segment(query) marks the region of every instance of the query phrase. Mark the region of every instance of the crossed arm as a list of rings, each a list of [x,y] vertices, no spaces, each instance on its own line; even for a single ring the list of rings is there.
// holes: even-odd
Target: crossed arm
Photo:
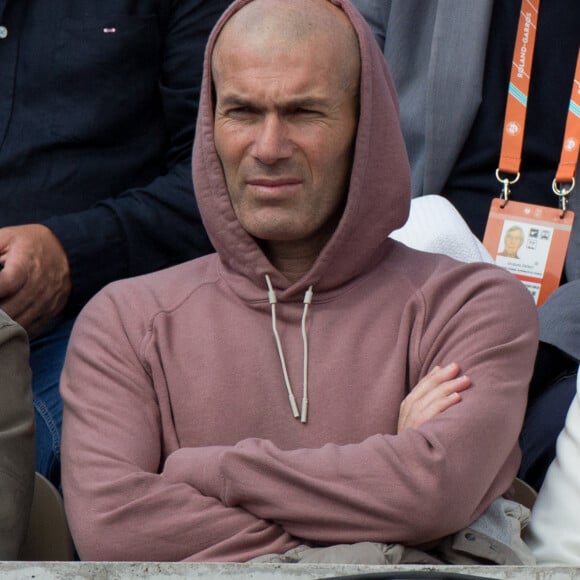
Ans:
[[[459,366],[453,363],[443,368],[436,367],[422,379],[401,404],[397,436],[374,435],[359,444],[342,446],[329,444],[317,449],[281,450],[269,441],[262,439],[247,439],[234,446],[185,448],[178,449],[169,456],[164,467],[164,476],[173,483],[184,482],[205,496],[216,498],[225,508],[238,506],[266,521],[274,522],[300,541],[317,545],[364,541],[417,542],[417,524],[411,514],[406,524],[398,506],[394,509],[389,500],[390,488],[385,476],[397,461],[397,440],[414,439],[418,458],[409,458],[407,467],[414,471],[413,463],[429,462],[429,444],[420,450],[422,436],[415,430],[461,401],[461,392],[470,386],[469,378],[459,374]],[[435,530],[433,536],[419,538],[424,542],[439,537]],[[411,483],[413,479],[401,473],[397,476]],[[434,493],[431,501],[438,502]]]
[[[67,511],[79,553],[82,559],[243,561],[268,553],[283,553],[303,542],[324,543],[371,538],[370,533],[383,540],[385,511],[390,506],[384,495],[372,491],[380,487],[390,494],[386,481],[368,481],[361,494],[343,495],[353,484],[347,480],[357,472],[382,477],[387,473],[368,469],[368,462],[384,463],[397,436],[378,435],[358,445],[282,452],[265,440],[249,440],[234,447],[180,448],[178,440],[163,443],[162,426],[171,414],[170,406],[153,387],[152,380],[121,329],[113,337],[97,323],[111,309],[106,304],[102,312],[84,313],[74,332],[69,357],[62,380],[65,411],[63,430],[63,480]],[[403,403],[399,430],[419,439],[415,428],[459,401],[470,380],[458,375],[458,365],[430,372]],[[243,451],[245,445],[250,448],[250,461],[260,473],[260,463],[267,462],[274,481],[260,481],[254,487],[255,498],[243,502],[220,496],[221,489],[211,489],[202,476],[220,464],[222,452]],[[313,516],[314,520],[325,519],[329,504],[336,505],[339,522],[350,521],[350,527],[337,526],[335,522],[314,526],[301,507],[306,496],[315,503],[324,495],[324,505]],[[337,466],[347,466],[347,478],[337,490],[327,485],[335,476]],[[241,489],[256,475],[243,466],[239,472]],[[84,362],[88,353],[108,351],[106,364],[97,357],[88,365]],[[403,537],[397,518],[392,524]]]

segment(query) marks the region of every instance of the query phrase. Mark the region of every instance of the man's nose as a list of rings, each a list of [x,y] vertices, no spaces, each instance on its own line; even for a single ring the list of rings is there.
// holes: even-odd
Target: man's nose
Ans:
[[[254,146],[254,156],[261,162],[267,165],[273,164],[282,159],[288,158],[291,154],[292,148],[291,143],[288,137],[288,128],[282,119],[276,114],[268,114],[264,118],[258,129]]]

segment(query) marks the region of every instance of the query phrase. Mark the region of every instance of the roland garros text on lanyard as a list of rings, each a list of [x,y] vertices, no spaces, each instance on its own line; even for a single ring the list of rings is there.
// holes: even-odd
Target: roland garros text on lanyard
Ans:
[[[580,145],[580,49],[578,54],[560,161],[552,187],[554,193],[559,200],[559,208],[509,201],[510,187],[519,180],[526,120],[527,102],[531,78],[540,0],[522,0],[517,37],[514,50],[499,161],[496,177],[503,187],[500,197],[493,200],[491,207],[483,242],[498,264],[511,272],[523,282],[533,295],[536,304],[541,305],[552,291],[559,286],[574,217],[573,212],[567,210],[567,200],[575,185],[575,176]]]

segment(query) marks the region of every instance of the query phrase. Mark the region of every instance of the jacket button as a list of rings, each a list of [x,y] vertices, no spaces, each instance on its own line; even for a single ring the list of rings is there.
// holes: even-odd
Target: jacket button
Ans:
[[[0,40],[5,39],[8,35],[8,31],[6,27],[4,26],[0,26]]]

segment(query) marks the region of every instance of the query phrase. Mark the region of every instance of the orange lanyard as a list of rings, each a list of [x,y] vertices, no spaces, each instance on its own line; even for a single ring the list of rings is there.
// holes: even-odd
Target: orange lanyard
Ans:
[[[564,141],[559,166],[552,187],[554,192],[560,199],[562,211],[566,211],[567,197],[575,186],[575,175],[577,168],[580,146],[580,49],[579,49],[576,66],[574,80],[564,135]]]
[[[504,128],[500,156],[499,167],[496,174],[501,182],[514,183],[519,179],[525,128],[528,98],[537,30],[537,25],[540,0],[522,0],[517,36],[514,50],[504,124]],[[501,173],[514,175],[514,179],[500,178]]]
[[[527,105],[537,30],[538,15],[540,6],[540,0],[522,0],[517,36],[514,51],[506,108],[499,164],[496,174],[497,179],[503,184],[502,200],[507,204],[511,186],[519,180],[526,120]],[[567,197],[574,187],[580,141],[580,50],[579,53],[568,114],[560,162],[552,190],[559,198],[562,211],[566,211]]]

